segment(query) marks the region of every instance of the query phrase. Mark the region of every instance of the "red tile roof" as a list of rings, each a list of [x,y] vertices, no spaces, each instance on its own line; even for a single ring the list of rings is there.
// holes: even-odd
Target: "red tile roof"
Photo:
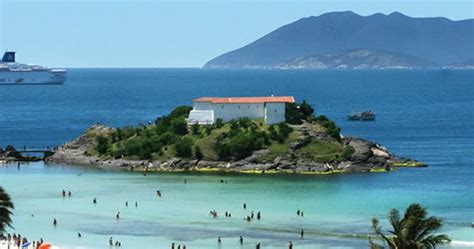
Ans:
[[[294,103],[295,101],[294,97],[292,96],[271,96],[267,97],[229,97],[225,98],[217,97],[203,97],[192,100],[195,102],[201,102],[222,103]]]

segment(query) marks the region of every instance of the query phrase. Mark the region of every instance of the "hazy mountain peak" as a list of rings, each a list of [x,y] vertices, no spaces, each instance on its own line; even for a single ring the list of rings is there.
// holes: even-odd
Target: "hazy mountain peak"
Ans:
[[[358,49],[362,48],[377,51],[384,51],[404,55],[406,59],[413,58],[442,66],[465,61],[474,57],[474,20],[453,21],[445,18],[413,18],[396,12],[386,15],[379,13],[367,16],[361,16],[351,11],[329,12],[316,17],[307,17],[284,26],[243,47],[217,57],[208,62],[204,67],[219,68],[271,68],[289,60],[310,56]]]

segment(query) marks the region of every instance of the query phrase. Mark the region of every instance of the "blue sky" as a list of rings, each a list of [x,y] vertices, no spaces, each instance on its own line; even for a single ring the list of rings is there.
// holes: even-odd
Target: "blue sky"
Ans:
[[[74,67],[200,67],[208,60],[223,53],[243,46],[279,27],[304,17],[335,11],[351,10],[362,15],[368,15],[378,12],[388,14],[394,11],[398,11],[410,16],[422,17],[444,16],[454,20],[473,18],[473,0],[444,1],[430,0],[347,0],[343,1],[333,0],[249,1],[199,0],[180,1],[138,0],[132,1],[118,0],[63,0],[48,1],[34,0],[0,0],[0,50],[8,49],[17,51],[17,61],[51,66]]]

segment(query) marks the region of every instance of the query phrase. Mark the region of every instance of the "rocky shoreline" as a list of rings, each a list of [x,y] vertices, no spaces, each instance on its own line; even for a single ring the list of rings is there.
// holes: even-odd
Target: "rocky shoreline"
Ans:
[[[102,158],[94,155],[88,155],[87,151],[95,142],[94,138],[85,133],[74,140],[59,147],[54,154],[44,159],[47,164],[67,164],[98,167],[108,169],[115,169],[135,171],[186,172],[225,172],[248,173],[268,173],[325,174],[359,172],[384,172],[393,170],[397,167],[421,167],[426,165],[415,160],[396,157],[385,148],[375,143],[363,139],[352,137],[343,138],[342,143],[352,146],[356,151],[346,160],[321,163],[308,158],[295,158],[290,155],[283,157],[277,157],[270,161],[261,161],[257,159],[269,151],[263,150],[255,151],[252,156],[236,161],[216,161],[176,158],[172,158],[165,160],[138,160]],[[290,148],[296,149],[310,139],[326,139],[325,135],[320,133],[314,134],[303,132],[304,136],[300,137],[297,142],[291,144]],[[113,129],[102,125],[94,125],[87,131],[101,132]],[[306,130],[305,125],[293,127],[302,131]]]

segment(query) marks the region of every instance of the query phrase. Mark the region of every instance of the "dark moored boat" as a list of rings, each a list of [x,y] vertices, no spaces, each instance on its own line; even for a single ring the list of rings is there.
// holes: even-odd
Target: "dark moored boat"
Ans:
[[[354,121],[374,121],[376,116],[375,112],[371,111],[366,111],[362,112],[351,114],[347,116],[349,120]]]

